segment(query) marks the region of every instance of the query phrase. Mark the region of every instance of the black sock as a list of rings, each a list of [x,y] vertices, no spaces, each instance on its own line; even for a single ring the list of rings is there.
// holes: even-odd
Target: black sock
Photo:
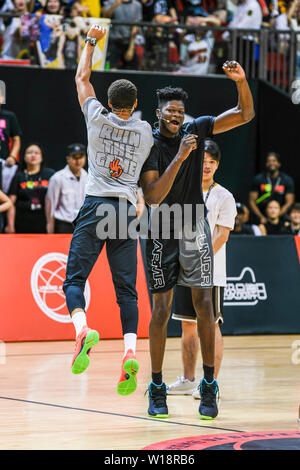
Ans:
[[[209,383],[213,382],[214,378],[214,367],[210,367],[205,365],[203,365],[204,377],[205,381]]]
[[[155,385],[161,385],[162,383],[162,372],[158,372],[160,373],[152,373],[152,380]]]

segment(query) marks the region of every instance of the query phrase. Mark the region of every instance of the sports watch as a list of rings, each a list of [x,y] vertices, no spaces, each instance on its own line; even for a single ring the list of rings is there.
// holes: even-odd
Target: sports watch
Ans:
[[[97,39],[94,37],[88,37],[85,39],[85,43],[89,42],[92,46],[96,46],[97,42]]]

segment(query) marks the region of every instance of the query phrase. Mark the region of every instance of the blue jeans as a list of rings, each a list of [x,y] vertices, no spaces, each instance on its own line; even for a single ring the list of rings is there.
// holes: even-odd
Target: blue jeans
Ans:
[[[104,246],[106,244],[107,255],[120,312],[123,333],[137,333],[138,315],[136,283],[137,267],[137,240],[128,237],[124,239],[109,234],[106,239],[101,239],[97,233],[97,225],[104,220],[104,215],[96,215],[103,204],[110,204],[115,210],[116,216],[119,217],[121,205],[118,198],[106,198],[87,196],[83,205],[74,223],[75,226],[70,246],[66,272],[66,278],[63,285],[63,290],[66,296],[66,302],[70,314],[76,307],[85,310],[84,290],[86,281]],[[128,202],[121,202],[127,213],[132,205]],[[136,216],[127,216],[127,226]],[[107,281],[104,279],[98,279],[101,283]]]

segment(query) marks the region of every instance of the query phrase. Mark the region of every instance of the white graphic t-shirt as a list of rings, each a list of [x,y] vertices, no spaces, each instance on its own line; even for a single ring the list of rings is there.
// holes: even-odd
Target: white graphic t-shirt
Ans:
[[[233,229],[237,212],[236,209],[236,203],[232,194],[227,189],[216,183],[210,192],[206,201],[207,215],[213,240],[214,236],[214,233],[217,229],[217,225]],[[224,287],[226,286],[226,244],[224,244],[214,256],[214,285]],[[206,199],[207,191],[203,191],[203,198]]]

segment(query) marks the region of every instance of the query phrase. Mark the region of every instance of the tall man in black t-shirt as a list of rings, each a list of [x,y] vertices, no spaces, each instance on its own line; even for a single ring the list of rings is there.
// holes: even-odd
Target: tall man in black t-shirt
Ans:
[[[168,417],[168,410],[166,400],[166,386],[162,379],[162,368],[167,332],[167,325],[171,312],[173,289],[176,283],[191,287],[194,307],[197,313],[197,320],[203,363],[204,376],[200,384],[201,398],[199,410],[200,416],[205,419],[214,419],[218,413],[216,398],[218,386],[214,376],[214,319],[212,301],[212,249],[209,226],[204,212],[199,217],[195,216],[197,207],[204,207],[201,185],[202,169],[204,150],[204,139],[213,135],[224,132],[249,122],[254,116],[253,100],[243,68],[235,61],[225,63],[223,68],[227,76],[237,83],[238,103],[236,107],[227,111],[216,117],[208,116],[199,117],[190,123],[184,124],[185,104],[188,95],[184,90],[170,87],[157,91],[158,103],[157,116],[159,120],[158,130],[154,131],[155,144],[142,170],[141,181],[145,199],[149,205],[160,204],[159,210],[163,203],[167,206],[178,204],[183,208],[187,203],[192,210],[191,223],[185,224],[185,231],[181,237],[176,231],[177,223],[175,215],[169,237],[163,235],[165,221],[153,228],[153,220],[160,221],[159,217],[155,217],[155,208],[151,215],[151,234],[147,241],[147,258],[150,286],[153,296],[153,309],[149,332],[152,373],[152,381],[149,386],[149,402],[148,415],[155,417]]]

